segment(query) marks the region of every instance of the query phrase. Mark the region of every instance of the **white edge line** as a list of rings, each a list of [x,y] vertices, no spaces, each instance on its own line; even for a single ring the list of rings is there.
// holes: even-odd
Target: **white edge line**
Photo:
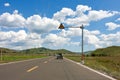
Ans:
[[[19,61],[10,62],[6,63],[1,63],[0,65],[6,65],[18,63],[23,62],[35,60],[46,58],[48,57],[44,57],[42,58],[38,58],[25,60]]]
[[[67,58],[65,58],[65,59],[70,61],[83,67],[84,68],[85,68],[98,74],[103,76],[112,80],[118,80],[112,77],[102,73],[89,67],[81,64],[81,63],[76,62]]]

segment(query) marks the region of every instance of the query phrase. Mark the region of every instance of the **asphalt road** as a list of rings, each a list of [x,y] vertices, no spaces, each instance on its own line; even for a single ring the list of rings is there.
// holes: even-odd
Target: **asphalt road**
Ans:
[[[0,80],[113,80],[98,74],[79,65],[66,59],[60,60],[56,60],[55,57],[48,57],[50,58],[36,59],[28,61],[14,63],[4,64],[0,65]]]

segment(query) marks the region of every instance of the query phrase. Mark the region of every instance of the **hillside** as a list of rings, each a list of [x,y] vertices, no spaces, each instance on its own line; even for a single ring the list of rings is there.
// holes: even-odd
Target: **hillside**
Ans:
[[[21,51],[23,53],[27,53],[28,54],[32,53],[41,54],[53,54],[60,53],[67,54],[74,53],[67,50],[63,49],[54,50],[42,47],[40,48],[34,48]]]
[[[18,51],[6,48],[0,48],[0,52],[7,54],[8,53],[17,53]]]
[[[42,47],[40,48],[33,48],[19,51],[5,48],[0,48],[0,52],[1,50],[3,54],[17,53],[21,53],[30,54],[54,54],[58,53],[69,54],[73,53],[73,52],[63,49],[54,50]]]
[[[112,46],[105,48],[101,48],[96,50],[91,53],[91,56],[120,56],[120,46]]]

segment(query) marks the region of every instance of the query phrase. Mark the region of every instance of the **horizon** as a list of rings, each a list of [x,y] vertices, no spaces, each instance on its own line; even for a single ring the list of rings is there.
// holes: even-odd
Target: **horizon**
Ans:
[[[22,51],[30,49],[36,49],[43,48],[53,50],[66,50],[72,52],[74,52],[66,49],[52,49],[44,47],[31,48],[19,50],[17,49],[13,49],[2,47],[0,47],[0,49],[3,48],[1,49],[6,49],[18,51]],[[109,47],[101,48],[97,48],[97,49],[88,51],[84,51],[84,53],[94,51],[98,49],[106,49],[104,48],[115,47],[120,47],[120,46],[107,46]],[[73,51],[76,53],[80,53],[81,54],[83,52],[77,52]]]

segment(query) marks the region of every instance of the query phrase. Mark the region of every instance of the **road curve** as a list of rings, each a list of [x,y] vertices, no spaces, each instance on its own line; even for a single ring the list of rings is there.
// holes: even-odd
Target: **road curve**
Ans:
[[[96,73],[81,66],[71,61],[66,59],[60,60],[56,60],[55,57],[48,57],[50,58],[36,59],[28,61],[19,62],[15,63],[7,64],[0,65],[0,80],[112,80],[112,79],[105,77]]]

